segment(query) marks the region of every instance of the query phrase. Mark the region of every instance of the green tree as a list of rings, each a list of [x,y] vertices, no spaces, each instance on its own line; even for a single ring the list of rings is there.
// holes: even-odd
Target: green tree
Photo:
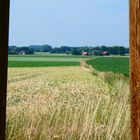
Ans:
[[[119,55],[125,55],[126,51],[126,48],[122,46],[120,46],[119,48],[118,46],[118,51]]]
[[[72,55],[79,55],[79,53],[77,49],[75,49],[72,51]]]

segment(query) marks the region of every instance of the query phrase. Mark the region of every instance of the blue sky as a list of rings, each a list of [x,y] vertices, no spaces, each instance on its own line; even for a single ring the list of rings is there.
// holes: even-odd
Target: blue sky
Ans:
[[[55,47],[58,47],[63,45],[74,46],[82,46],[89,45],[87,46],[108,45],[123,45],[128,47],[129,41],[129,34],[128,27],[129,29],[128,18],[128,0],[11,0],[10,27],[10,37],[9,41],[10,45],[16,45],[21,46],[35,44],[49,44]]]

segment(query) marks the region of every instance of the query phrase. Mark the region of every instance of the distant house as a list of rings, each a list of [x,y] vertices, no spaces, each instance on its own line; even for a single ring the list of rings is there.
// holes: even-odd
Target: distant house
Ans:
[[[20,50],[19,55],[25,55],[27,54],[23,51],[21,51]]]
[[[83,56],[87,56],[88,54],[88,52],[83,52],[82,54]]]
[[[93,50],[91,53],[91,55],[98,56],[102,55],[101,52],[102,51],[97,50]]]
[[[104,51],[100,54],[105,55],[109,55],[109,52],[108,51]]]
[[[88,54],[90,56],[94,56],[95,55],[95,51],[93,51]]]

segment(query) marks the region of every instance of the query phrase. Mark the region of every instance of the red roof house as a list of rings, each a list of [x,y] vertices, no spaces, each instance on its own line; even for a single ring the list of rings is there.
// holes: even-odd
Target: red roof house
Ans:
[[[82,54],[83,56],[87,56],[88,54],[88,52],[83,52]]]
[[[103,53],[102,51],[102,55],[108,55],[109,54],[108,51],[104,51]]]

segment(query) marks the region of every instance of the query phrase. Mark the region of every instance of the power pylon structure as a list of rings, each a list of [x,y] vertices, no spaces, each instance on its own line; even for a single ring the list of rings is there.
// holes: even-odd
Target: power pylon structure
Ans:
[[[0,140],[5,140],[6,121],[6,103],[7,87],[7,72],[8,56],[8,43],[9,27],[9,10],[10,0],[0,0]]]
[[[131,0],[129,1],[130,9],[130,30],[130,82],[131,100],[131,124],[132,140],[140,140],[140,0]]]

